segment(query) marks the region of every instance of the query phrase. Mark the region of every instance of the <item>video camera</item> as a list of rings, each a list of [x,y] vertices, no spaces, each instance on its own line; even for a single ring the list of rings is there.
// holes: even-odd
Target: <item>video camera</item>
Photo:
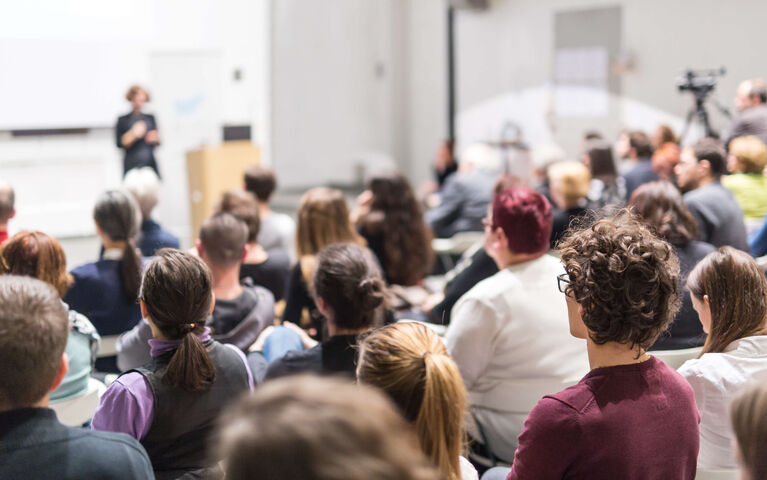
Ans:
[[[704,97],[715,88],[718,77],[726,75],[726,70],[723,66],[718,69],[700,70],[687,69],[677,80],[677,87],[680,92],[688,91],[698,96]]]

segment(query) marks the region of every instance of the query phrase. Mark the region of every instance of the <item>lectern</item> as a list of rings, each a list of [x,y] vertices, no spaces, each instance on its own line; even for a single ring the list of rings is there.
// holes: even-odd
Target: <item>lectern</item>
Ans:
[[[188,181],[190,196],[190,207],[192,226],[192,237],[196,239],[203,221],[212,214],[216,203],[220,198],[222,193],[228,190],[243,187],[243,175],[245,168],[260,162],[260,149],[249,141],[233,141],[224,143],[216,147],[205,147],[187,152],[187,161]]]

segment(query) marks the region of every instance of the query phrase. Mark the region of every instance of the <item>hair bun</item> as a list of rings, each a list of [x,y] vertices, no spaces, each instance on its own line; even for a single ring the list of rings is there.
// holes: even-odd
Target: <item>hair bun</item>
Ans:
[[[367,277],[360,281],[358,286],[362,302],[362,307],[367,311],[373,310],[381,305],[384,299],[383,286],[382,279],[375,277]]]

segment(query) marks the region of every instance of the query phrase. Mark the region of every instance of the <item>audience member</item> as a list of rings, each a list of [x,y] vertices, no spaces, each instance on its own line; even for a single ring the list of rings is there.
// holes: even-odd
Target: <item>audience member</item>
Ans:
[[[458,162],[455,156],[454,148],[455,144],[453,139],[447,139],[441,143],[435,156],[434,165],[434,173],[436,177],[439,188],[443,186],[447,178],[458,170]]]
[[[385,302],[385,286],[372,254],[364,248],[352,243],[340,243],[323,248],[317,255],[312,286],[316,306],[324,318],[328,333],[326,340],[307,350],[289,352],[281,358],[271,362],[266,373],[266,379],[303,372],[336,373],[354,375],[357,359],[357,336],[374,326],[377,316]]]
[[[294,249],[296,224],[289,215],[279,213],[272,210],[269,203],[277,186],[276,176],[272,170],[262,166],[254,165],[245,170],[244,177],[244,189],[254,195],[258,204],[258,214],[260,222],[260,227],[256,241],[264,249],[268,252],[278,250],[287,254],[292,261],[296,258]]]
[[[162,228],[152,217],[152,212],[158,202],[158,196],[161,184],[159,178],[153,169],[148,167],[130,169],[126,174],[123,181],[123,187],[134,196],[140,208],[142,218],[140,232],[138,237],[137,244],[143,256],[150,257],[154,255],[156,251],[165,248],[179,248],[179,241],[177,237]]]
[[[630,198],[629,206],[658,236],[671,244],[680,264],[680,274],[678,278],[678,290],[683,293],[681,308],[674,319],[668,331],[660,336],[650,350],[684,349],[703,345],[705,337],[688,292],[683,289],[689,274],[698,262],[716,249],[710,244],[695,240],[697,232],[695,221],[684,203],[678,190],[668,182],[650,182],[639,187]]]
[[[553,164],[548,168],[551,196],[554,202],[553,223],[550,241],[551,248],[555,248],[557,243],[564,235],[572,222],[588,213],[588,201],[587,196],[589,192],[591,179],[589,169],[580,162],[568,161]]]
[[[742,82],[738,87],[735,99],[735,104],[739,114],[734,120],[726,137],[725,146],[729,147],[733,139],[743,136],[753,135],[758,137],[767,144],[767,86],[763,80],[758,78],[754,78]]]
[[[217,210],[231,214],[246,224],[248,228],[248,234],[245,257],[240,268],[240,279],[250,278],[255,285],[263,286],[272,293],[276,301],[283,299],[290,268],[290,260],[286,252],[280,249],[265,250],[257,240],[260,230],[259,206],[254,197],[243,190],[231,190],[223,194]]]
[[[66,271],[66,259],[64,251],[57,240],[41,232],[19,232],[7,241],[0,250],[0,273],[36,278],[46,283],[55,289],[60,297],[65,294],[72,282],[72,277]],[[84,316],[69,308],[64,304],[67,309],[70,332],[65,349],[68,359],[68,370],[59,387],[50,393],[50,402],[64,401],[84,395],[88,390],[89,379],[96,357],[99,341],[99,336],[90,321]]]
[[[731,192],[721,185],[720,178],[726,173],[725,152],[716,140],[709,138],[701,140],[692,147],[685,148],[682,152],[680,162],[675,169],[678,185],[684,194],[683,199],[698,224],[698,238],[717,247],[728,245],[747,252],[746,233],[743,212]]]
[[[622,178],[618,177],[611,146],[608,142],[600,139],[586,141],[582,161],[589,169],[591,174],[591,181],[588,196],[590,206],[596,211],[609,205],[615,207],[623,206],[625,202],[625,186]]]
[[[722,184],[731,191],[742,209],[747,222],[754,221],[761,225],[762,220],[767,213],[767,177],[762,173],[767,165],[767,145],[754,135],[735,138],[730,144],[728,160],[728,168],[732,174],[722,179]]]
[[[276,479],[305,480],[434,480],[440,479],[419,450],[417,440],[411,429],[382,394],[370,387],[354,385],[339,379],[297,376],[271,382],[259,388],[254,395],[243,398],[236,407],[222,419],[220,441],[217,446],[225,464],[227,480]]]
[[[239,277],[240,263],[245,254],[245,248],[248,232],[246,225],[230,214],[217,213],[203,223],[197,243],[197,253],[211,271],[213,293],[215,297],[214,308],[206,323],[211,330],[212,338],[220,343],[231,344],[245,352],[255,341],[263,330],[274,322],[274,299],[271,293],[263,287],[253,285],[249,277],[241,281]],[[143,319],[134,329],[120,336],[117,343],[118,365],[123,371],[143,365],[151,360],[148,341],[153,337],[149,323]]]
[[[237,395],[253,388],[252,378],[243,353],[235,347],[221,344],[213,340],[204,322],[213,308],[212,280],[209,270],[199,258],[177,250],[160,250],[147,265],[141,285],[140,300],[142,315],[150,325],[154,339],[150,341],[152,361],[144,366],[126,373],[114,381],[103,396],[92,422],[92,429],[126,433],[140,441],[147,450],[157,479],[176,478],[187,475],[191,478],[218,478],[213,476],[219,469],[216,458],[208,454],[206,448],[215,419]]]
[[[540,193],[546,197],[549,202],[554,202],[551,197],[549,179],[547,171],[550,165],[567,160],[567,156],[564,150],[556,144],[539,144],[532,147],[530,151],[530,159],[533,170],[533,178],[534,188]]]
[[[680,157],[680,150],[677,143],[667,142],[655,149],[651,159],[652,170],[656,173],[660,180],[675,181],[674,174],[674,168],[679,163]]]
[[[651,159],[653,154],[653,150],[649,139],[645,133],[641,131],[632,131],[626,134],[626,140],[622,141],[619,151],[621,158],[627,159],[630,168],[623,176],[626,192],[626,199],[628,199],[636,188],[645,183],[652,181],[659,180],[657,173],[653,171]]]
[[[509,476],[509,480],[538,478],[561,479],[574,477],[616,479],[695,479],[699,439],[698,434],[699,418],[692,389],[676,372],[646,351],[671,322],[678,308],[678,262],[670,245],[657,237],[644,225],[624,213],[575,232],[559,246],[566,273],[559,276],[559,287],[565,294],[572,336],[585,339],[591,371],[576,385],[541,399],[526,420]]]
[[[388,394],[408,422],[414,425],[423,451],[440,470],[441,478],[449,480],[466,480],[478,478],[476,470],[461,454],[464,438],[464,423],[467,412],[467,394],[457,367],[448,354],[440,337],[426,326],[416,323],[397,323],[372,332],[361,341],[357,378],[360,383],[376,386]]]
[[[500,171],[501,163],[497,152],[490,147],[483,144],[476,144],[471,146],[464,152],[457,172],[447,178],[440,192],[440,203],[426,212],[425,219],[437,237],[450,237],[459,232],[472,231],[482,231],[481,220],[491,200],[492,190],[495,177]]]
[[[151,466],[146,453],[139,443],[127,435],[92,431],[85,429],[67,427],[58,422],[55,412],[49,409],[49,392],[56,390],[66,375],[68,366],[65,349],[70,333],[67,310],[54,289],[39,280],[3,274],[0,278],[0,360],[4,370],[0,384],[0,477],[5,479],[72,480],[95,478],[124,479],[153,478]]]
[[[480,282],[463,296],[454,307],[450,324],[445,335],[447,349],[459,367],[465,385],[471,396],[474,416],[489,444],[485,446],[497,457],[509,462],[526,414],[508,411],[506,406],[515,381],[532,378],[556,380],[564,380],[582,375],[587,369],[586,357],[580,342],[569,336],[566,323],[567,313],[565,302],[552,279],[564,271],[557,259],[544,253],[548,250],[552,224],[551,206],[544,196],[527,187],[515,187],[499,193],[489,210],[485,230],[485,250],[495,260],[500,272]],[[469,432],[477,439],[476,432]]]
[[[9,220],[15,216],[15,193],[11,185],[6,181],[0,178],[0,246],[9,238],[8,227]]]
[[[767,457],[763,454],[767,449],[767,382],[760,382],[740,394],[733,400],[730,410],[730,418],[735,440],[738,442],[735,447],[742,480],[754,480],[767,478]]]
[[[133,328],[141,319],[141,313],[137,301],[141,278],[142,260],[136,249],[134,241],[139,221],[139,211],[135,201],[129,194],[118,190],[112,190],[101,195],[96,204],[93,214],[97,233],[101,240],[104,249],[98,261],[77,267],[70,272],[75,281],[63,299],[71,308],[89,318],[102,337],[120,334]],[[116,356],[97,358],[96,369],[103,372],[119,372],[116,363]]]
[[[350,213],[343,193],[338,190],[321,187],[308,190],[302,197],[297,216],[297,225],[296,242],[298,261],[289,274],[286,289],[286,304],[282,319],[299,325],[306,309],[311,326],[316,331],[314,336],[322,338],[322,315],[317,309],[310,292],[315,270],[316,254],[323,248],[333,243],[348,242],[364,245],[365,241],[356,232],[350,220]]]
[[[663,145],[669,143],[679,145],[679,140],[670,126],[665,124],[660,124],[656,129],[651,137],[651,145],[653,149],[657,150]]]
[[[392,172],[376,175],[369,181],[368,189],[358,197],[358,206],[352,214],[359,232],[380,262],[387,283],[408,286],[417,285],[430,273],[434,262],[434,253],[431,246],[432,235],[423,219],[423,214],[407,179],[401,174]]]
[[[707,467],[736,468],[736,461],[732,446],[733,436],[727,420],[728,404],[736,394],[752,381],[767,381],[767,279],[755,261],[746,253],[727,247],[723,247],[702,260],[691,273],[687,281],[693,304],[698,313],[703,329],[708,335],[701,354],[697,359],[688,361],[678,370],[693,387],[697,404],[701,415],[699,465]]]

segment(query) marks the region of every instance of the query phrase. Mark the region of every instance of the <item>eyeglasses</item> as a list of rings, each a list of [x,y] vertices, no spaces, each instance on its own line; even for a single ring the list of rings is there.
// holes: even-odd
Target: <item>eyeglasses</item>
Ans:
[[[558,288],[560,292],[567,294],[567,289],[571,284],[568,273],[564,273],[557,276],[558,284]]]

